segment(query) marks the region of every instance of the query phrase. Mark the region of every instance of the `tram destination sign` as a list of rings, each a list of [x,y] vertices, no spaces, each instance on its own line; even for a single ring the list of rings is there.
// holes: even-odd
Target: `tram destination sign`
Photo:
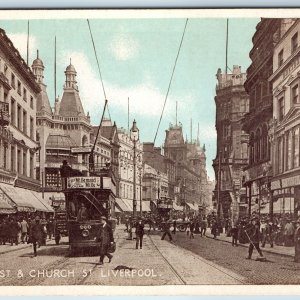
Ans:
[[[67,181],[67,188],[70,189],[100,189],[101,187],[101,178],[99,177],[69,177]]]

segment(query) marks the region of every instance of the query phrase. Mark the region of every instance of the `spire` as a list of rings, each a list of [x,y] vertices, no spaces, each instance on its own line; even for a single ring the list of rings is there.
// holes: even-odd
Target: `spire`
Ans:
[[[39,57],[39,50],[37,50],[37,58],[33,61],[32,65],[32,69],[34,76],[35,74],[35,78],[37,82],[38,83],[43,83],[44,74],[43,76],[44,66],[42,61]]]

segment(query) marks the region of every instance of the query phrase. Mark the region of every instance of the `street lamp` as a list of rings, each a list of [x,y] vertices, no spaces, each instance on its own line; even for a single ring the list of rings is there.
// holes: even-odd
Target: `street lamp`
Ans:
[[[133,165],[134,169],[133,180],[133,190],[134,188],[133,195],[133,218],[137,217],[136,216],[137,210],[136,190],[136,144],[139,140],[139,130],[136,125],[136,121],[134,119],[132,127],[130,131],[130,138],[133,143]]]

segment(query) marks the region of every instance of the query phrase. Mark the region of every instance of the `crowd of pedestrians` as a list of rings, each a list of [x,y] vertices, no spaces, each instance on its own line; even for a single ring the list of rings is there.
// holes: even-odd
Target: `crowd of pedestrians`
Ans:
[[[8,216],[0,221],[0,245],[5,245],[18,246],[19,244],[32,243],[35,257],[37,255],[36,248],[46,244],[47,235],[50,240],[54,234],[54,221],[52,217],[48,219],[42,218],[39,216],[23,216],[19,217],[13,216]]]

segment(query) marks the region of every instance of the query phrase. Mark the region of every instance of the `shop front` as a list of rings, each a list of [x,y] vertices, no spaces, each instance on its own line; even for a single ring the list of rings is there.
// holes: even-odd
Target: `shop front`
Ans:
[[[290,217],[293,219],[297,219],[300,215],[300,175],[294,175],[287,177],[287,176],[279,178],[274,179],[271,183],[271,187],[273,194],[273,213],[279,217]]]

